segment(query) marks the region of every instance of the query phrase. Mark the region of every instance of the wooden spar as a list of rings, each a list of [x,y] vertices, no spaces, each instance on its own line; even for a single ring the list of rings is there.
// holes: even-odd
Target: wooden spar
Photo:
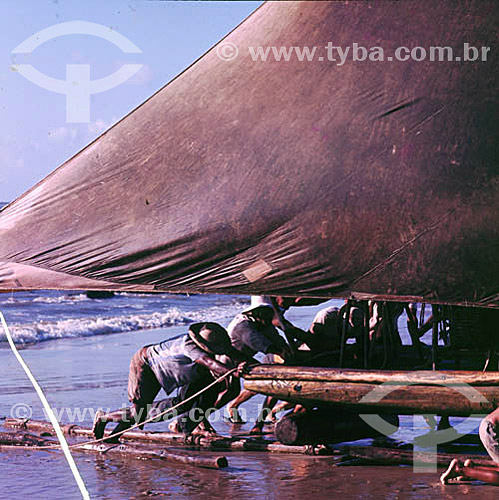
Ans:
[[[336,446],[334,447],[346,456],[360,458],[384,463],[401,465],[426,464],[430,465],[435,464],[435,458],[438,466],[448,466],[452,459],[456,458],[463,462],[467,459],[471,459],[476,465],[491,466],[498,465],[491,460],[482,455],[461,455],[442,453],[433,454],[428,452],[424,452],[375,447],[375,446]]]
[[[323,404],[338,405],[364,413],[383,412],[402,414],[424,413],[445,414],[456,416],[466,416],[473,414],[480,416],[492,412],[499,404],[499,387],[458,385],[451,386],[405,385],[385,385],[362,383],[356,383],[294,379],[285,380],[281,379],[276,380],[264,379],[245,379],[245,389],[277,397],[279,399],[301,403],[318,405]]]
[[[251,438],[238,438],[194,436],[192,440],[181,434],[165,432],[129,431],[121,436],[122,441],[144,443],[196,447],[213,450],[224,451],[246,451],[300,454],[315,454],[316,450],[312,447],[307,445],[299,446],[284,445],[276,442]],[[21,428],[36,432],[53,432],[53,426],[48,422],[33,420],[26,422],[20,419],[6,419],[3,425],[7,428]],[[65,434],[93,439],[92,430],[74,425],[62,425],[62,429]],[[328,454],[327,450],[320,448],[319,454]],[[107,436],[111,432],[106,432]]]
[[[171,452],[166,450],[157,450],[148,448],[144,446],[137,446],[126,444],[111,445],[107,444],[89,444],[76,448],[76,450],[95,452],[108,454],[120,454],[126,456],[131,456],[135,458],[159,459],[164,460],[169,462],[185,464],[203,468],[217,469],[224,468],[228,466],[227,458],[222,456],[211,457],[193,456]]]
[[[287,366],[271,364],[273,365],[259,365],[252,367],[249,373],[244,376],[245,380],[261,379],[319,381],[342,382],[374,384],[390,383],[423,384],[468,384],[474,386],[488,386],[499,385],[499,372],[461,371],[450,370],[446,371],[402,371],[349,369],[307,367]]]

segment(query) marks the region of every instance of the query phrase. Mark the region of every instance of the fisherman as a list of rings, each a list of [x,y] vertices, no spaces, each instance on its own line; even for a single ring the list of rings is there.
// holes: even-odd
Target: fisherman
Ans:
[[[279,296],[273,298],[269,298],[274,307],[275,313],[273,321],[273,325],[283,330],[290,345],[294,351],[294,355],[298,354],[297,350],[300,344],[305,344],[312,350],[312,345],[322,350],[324,346],[321,345],[318,337],[311,337],[310,330],[307,332],[295,326],[291,322],[284,318],[284,314],[288,311],[290,307],[303,306],[314,306],[326,301],[328,299],[316,299],[299,297],[299,298]]]
[[[265,354],[264,362],[270,363],[275,362],[284,362],[291,358],[292,351],[273,325],[273,321],[275,312],[271,300],[267,297],[253,296],[249,307],[236,316],[228,326],[228,331],[233,347],[237,350],[249,361],[257,362],[253,357],[260,352]],[[243,423],[237,408],[255,395],[254,391],[243,390],[228,406],[229,417],[233,423]],[[250,432],[256,434],[262,432],[265,417],[277,401],[270,397],[265,400],[262,410]]]
[[[128,391],[131,407],[106,414],[100,411],[95,414],[93,431],[97,440],[103,437],[106,424],[110,422],[118,422],[111,435],[131,427],[133,423],[140,423],[181,402],[204,388],[214,380],[213,376],[221,376],[228,372],[240,355],[231,347],[230,339],[225,329],[216,323],[197,323],[191,325],[187,334],[179,338],[144,347],[135,353],[130,364]],[[196,429],[196,433],[214,432],[204,413],[210,408],[220,408],[230,400],[217,384],[180,408],[175,414],[189,413],[187,417],[180,418],[177,423],[179,431],[189,435]],[[177,388],[182,389],[177,397],[169,398],[153,403],[162,387],[168,396]],[[234,375],[239,378],[246,370],[246,362],[241,362]],[[221,363],[214,358],[218,355],[224,355],[226,360],[231,361],[231,366]],[[166,414],[159,420],[167,420],[176,415]],[[110,438],[107,442],[118,442],[117,438]]]
[[[315,316],[307,332],[295,328],[293,332],[298,341],[302,343],[297,354],[300,362],[306,362],[308,365],[319,366],[323,363],[330,367],[331,354],[339,352],[342,334],[341,327],[342,323],[340,315],[340,309],[335,306],[329,306],[318,311]],[[303,405],[287,402],[281,402],[272,409],[270,416],[272,421],[276,421],[278,413],[287,410],[293,409],[293,413],[302,413],[307,410]],[[352,337],[352,320],[348,325],[348,337]],[[351,314],[352,318],[357,321],[356,316]],[[318,359],[319,357],[326,358],[322,360]]]
[[[300,348],[300,358],[309,365],[318,366],[318,363],[325,364],[330,367],[334,361],[332,355],[336,354],[340,351],[342,340],[344,323],[346,328],[344,341],[351,339],[356,339],[357,348],[361,343],[364,327],[364,314],[361,308],[351,304],[349,306],[348,301],[340,308],[333,306],[322,309],[316,314],[308,331],[305,335],[297,335],[297,338],[304,343]],[[308,353],[308,357],[303,357],[302,353]],[[321,360],[317,358],[325,358]]]
[[[499,407],[484,418],[480,424],[479,433],[481,441],[489,455],[495,464],[490,466],[474,465],[471,460],[466,460],[462,466],[458,459],[453,459],[450,464],[448,469],[440,477],[441,483],[445,485],[452,479],[457,478],[457,480],[476,480],[495,485],[499,485]]]
[[[340,327],[341,323],[340,318],[340,309],[334,306],[330,306],[319,311],[315,316],[309,329],[309,335],[305,341],[305,342],[312,352],[317,349],[325,351],[330,351],[339,350],[341,341],[341,332]]]

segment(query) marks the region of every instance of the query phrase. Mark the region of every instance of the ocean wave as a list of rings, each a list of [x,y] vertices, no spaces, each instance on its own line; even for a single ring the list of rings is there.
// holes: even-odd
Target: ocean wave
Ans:
[[[202,310],[190,312],[181,311],[179,308],[173,307],[164,312],[157,312],[146,314],[134,314],[117,316],[72,318],[53,321],[41,321],[34,323],[9,325],[9,329],[16,343],[29,344],[50,340],[64,338],[84,337],[167,327],[187,324],[204,321],[221,321],[235,315],[241,308],[241,303],[235,302],[233,304],[222,306],[215,306]],[[5,332],[0,331],[0,342],[6,342]]]
[[[49,296],[42,296],[34,298],[31,302],[35,303],[39,303],[56,304],[76,303],[89,300],[86,294],[78,294],[76,295],[67,295],[51,297]]]

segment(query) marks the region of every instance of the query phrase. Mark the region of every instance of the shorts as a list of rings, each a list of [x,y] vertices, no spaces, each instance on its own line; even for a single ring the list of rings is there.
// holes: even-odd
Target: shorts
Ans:
[[[152,403],[161,389],[161,386],[152,370],[146,360],[147,350],[146,346],[135,353],[130,363],[128,386],[128,393],[129,401],[140,406],[144,406]]]
[[[485,418],[481,423],[479,428],[479,432],[480,438],[486,450],[495,463],[499,464],[499,431],[498,427],[491,422]]]

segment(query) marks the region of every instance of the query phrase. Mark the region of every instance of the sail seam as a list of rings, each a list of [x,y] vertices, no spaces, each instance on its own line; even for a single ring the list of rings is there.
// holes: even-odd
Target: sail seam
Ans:
[[[418,240],[429,232],[435,229],[451,215],[456,210],[452,209],[444,216],[427,227],[411,239],[396,249],[385,259],[351,282],[351,286],[356,283],[375,272],[386,265],[409,246]]]

